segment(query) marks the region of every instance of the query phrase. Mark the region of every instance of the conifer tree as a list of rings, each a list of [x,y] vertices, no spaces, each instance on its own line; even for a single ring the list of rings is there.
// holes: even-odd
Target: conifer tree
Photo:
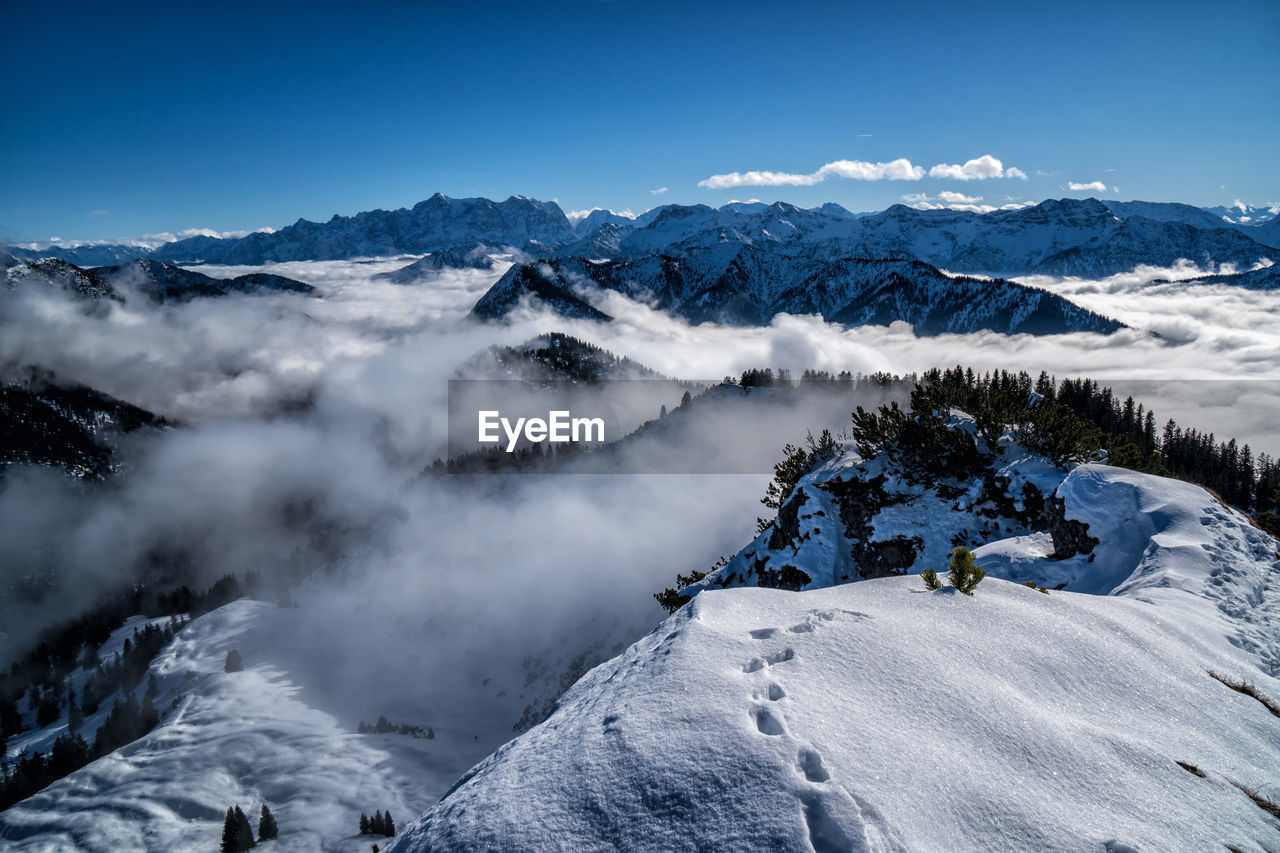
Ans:
[[[73,733],[77,732],[82,726],[84,722],[84,717],[80,703],[76,699],[73,689],[68,696],[68,729]]]
[[[278,827],[275,819],[267,804],[262,803],[260,817],[258,828],[258,837],[259,841],[273,840],[278,838]]]
[[[359,834],[363,835],[371,833],[371,825],[369,817],[366,814],[362,813],[360,817],[359,826]]]
[[[238,649],[233,648],[227,653],[224,664],[224,671],[228,673],[239,672],[243,670],[243,661]]]
[[[370,833],[376,835],[380,835],[384,834],[384,824],[381,810],[378,810],[370,820]]]
[[[394,820],[389,810],[387,810],[384,815],[383,822],[383,831],[385,836],[390,837],[394,837],[396,833]]]
[[[224,853],[241,853],[249,850],[256,846],[249,820],[241,808],[237,805],[228,808],[225,820],[220,850]]]
[[[237,804],[234,810],[236,825],[236,836],[238,841],[241,846],[237,849],[244,850],[249,850],[256,846],[253,836],[251,824],[245,814]]]
[[[952,585],[961,592],[971,595],[976,587],[985,576],[985,571],[979,566],[975,564],[973,554],[963,546],[959,546],[953,551],[949,564],[950,570],[949,579]]]
[[[925,585],[928,590],[937,590],[941,588],[942,584],[938,577],[937,572],[931,567],[924,569],[921,573],[921,577]]]
[[[240,850],[236,838],[236,822],[233,808],[228,806],[225,817],[220,848],[221,853],[236,853]]]

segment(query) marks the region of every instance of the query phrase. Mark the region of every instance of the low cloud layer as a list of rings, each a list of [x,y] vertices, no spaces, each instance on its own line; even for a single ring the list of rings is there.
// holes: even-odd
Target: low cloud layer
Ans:
[[[528,651],[587,636],[592,618],[627,631],[645,631],[660,615],[649,594],[739,548],[751,536],[767,476],[600,476],[462,480],[419,476],[445,450],[448,379],[461,364],[491,344],[516,345],[545,332],[562,330],[675,377],[713,379],[755,367],[904,372],[955,364],[1124,380],[1163,380],[1137,387],[1159,416],[1247,440],[1258,450],[1280,451],[1280,306],[1270,294],[1188,283],[1194,268],[1149,269],[1100,281],[1040,279],[1029,281],[1134,326],[1115,335],[1007,336],[991,333],[920,338],[906,325],[844,329],[814,317],[780,316],[764,328],[693,326],[612,292],[597,297],[616,321],[605,325],[565,319],[527,305],[508,324],[480,325],[465,319],[472,305],[504,270],[452,272],[408,286],[373,280],[404,260],[299,262],[265,268],[313,284],[322,296],[240,295],[160,307],[138,297],[91,316],[66,294],[25,287],[0,295],[0,365],[33,363],[183,422],[182,428],[126,440],[118,456],[126,471],[104,488],[84,488],[49,470],[12,470],[0,490],[0,514],[12,532],[0,538],[0,581],[6,589],[34,575],[55,579],[65,594],[6,622],[2,657],[25,644],[38,626],[67,613],[142,566],[186,565],[204,583],[225,572],[311,578],[291,593],[303,603],[300,648],[323,649],[335,692],[349,691],[362,672],[377,672],[379,683],[447,684],[481,673],[516,673]],[[385,712],[398,700],[466,717],[461,692],[395,696],[387,688]],[[845,426],[848,405],[814,415],[813,428]],[[501,713],[518,717],[521,705],[515,695],[484,699]],[[730,436],[699,453],[739,454],[745,442]],[[793,434],[765,436],[764,447],[804,438],[801,424]],[[214,275],[246,272],[237,267],[205,269]],[[385,653],[414,648],[411,662]]]
[[[1102,182],[1097,180],[1089,182],[1069,182],[1068,189],[1073,192],[1089,191],[1094,192],[1106,192],[1109,188]]]
[[[854,160],[839,160],[828,163],[811,173],[792,173],[772,171],[754,171],[717,174],[699,182],[698,186],[709,189],[722,189],[749,186],[812,186],[833,177],[867,181],[894,180],[917,181],[928,177],[967,181],[994,178],[1026,178],[1025,172],[1015,167],[1004,167],[1001,161],[990,155],[984,155],[961,164],[939,164],[926,171],[924,167],[912,164],[908,159],[902,158],[887,162],[870,162]]]
[[[999,210],[1014,210],[1034,205],[1034,202],[1015,200],[1011,200],[999,205],[984,202],[984,196],[971,196],[951,191],[940,191],[936,197],[921,193],[903,195],[902,200],[909,205],[918,209],[926,210],[949,209],[980,213],[987,213]]]

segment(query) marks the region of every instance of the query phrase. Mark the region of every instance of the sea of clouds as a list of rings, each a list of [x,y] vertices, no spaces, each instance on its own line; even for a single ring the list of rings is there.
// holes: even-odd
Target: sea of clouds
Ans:
[[[754,367],[902,373],[949,365],[1095,376],[1138,395],[1161,417],[1248,441],[1256,451],[1280,452],[1280,302],[1274,294],[1189,282],[1193,268],[1147,269],[1098,281],[1038,278],[1030,281],[1131,327],[1112,335],[1007,336],[994,333],[917,337],[907,324],[845,329],[813,317],[780,316],[765,328],[694,326],[612,292],[595,296],[614,323],[571,321],[525,305],[502,325],[470,321],[470,308],[505,269],[450,272],[407,286],[374,279],[411,259],[270,264],[265,270],[312,283],[320,295],[261,294],[157,305],[124,287],[126,302],[92,313],[63,292],[25,287],[0,295],[0,363],[8,372],[33,364],[173,419],[175,429],[134,434],[119,447],[120,474],[102,485],[85,485],[48,469],[10,469],[0,486],[0,590],[37,575],[60,594],[17,611],[9,601],[1,659],[23,648],[40,628],[91,603],[99,593],[143,571],[196,584],[249,569],[281,582],[281,594],[316,615],[286,655],[323,654],[331,695],[384,689],[383,706],[416,702],[413,685],[457,683],[482,670],[518,680],[527,651],[590,639],[589,625],[603,617],[624,641],[661,618],[651,593],[749,542],[768,477],[767,464],[748,474],[459,478],[423,476],[434,459],[445,454],[448,380],[478,353],[493,345],[515,346],[548,331],[564,331],[676,378],[713,379]],[[790,421],[740,423],[698,454],[768,452],[823,426],[842,429],[850,404],[799,411]],[[205,267],[207,275],[234,275],[253,268]],[[412,663],[392,649],[413,646]]]

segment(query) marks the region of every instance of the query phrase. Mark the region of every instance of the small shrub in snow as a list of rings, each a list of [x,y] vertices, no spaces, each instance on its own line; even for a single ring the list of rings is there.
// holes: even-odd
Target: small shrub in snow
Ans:
[[[233,648],[227,653],[224,664],[224,671],[228,673],[238,672],[242,671],[244,667],[242,658],[237,649]]]
[[[953,551],[949,564],[950,571],[949,580],[954,587],[965,594],[972,595],[977,586],[985,576],[985,571],[975,563],[973,555],[967,548],[960,546]]]
[[[942,587],[942,583],[937,574],[936,570],[931,567],[924,569],[921,573],[921,577],[925,585],[928,590],[937,590]]]

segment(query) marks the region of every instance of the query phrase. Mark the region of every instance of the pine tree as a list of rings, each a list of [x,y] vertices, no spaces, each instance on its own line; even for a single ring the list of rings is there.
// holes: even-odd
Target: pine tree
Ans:
[[[266,804],[262,803],[260,817],[258,828],[258,835],[259,841],[273,840],[278,838],[278,827],[274,816]]]
[[[233,648],[227,653],[224,664],[224,671],[228,673],[238,672],[242,671],[244,667],[242,658],[237,649]]]
[[[378,810],[370,820],[370,825],[369,830],[371,834],[378,835],[384,834],[384,824],[381,810]]]
[[[228,807],[225,817],[220,848],[221,853],[236,853],[240,850],[236,838],[236,822],[234,812],[232,807]]]
[[[74,691],[70,691],[68,698],[68,729],[75,734],[83,725],[84,721],[84,717],[80,703],[76,701]]]
[[[979,566],[975,564],[973,555],[966,547],[960,546],[953,551],[949,564],[950,570],[949,579],[952,585],[961,592],[971,595],[976,587],[985,576],[985,571]]]
[[[236,828],[236,837],[239,845],[238,849],[243,851],[251,849],[256,846],[253,836],[251,825],[246,815],[237,804],[234,809]]]
[[[393,819],[389,810],[387,810],[384,815],[383,822],[384,820],[383,831],[385,836],[390,837],[394,837],[396,833],[395,824]]]
[[[941,588],[942,584],[938,577],[936,570],[931,567],[924,569],[921,573],[921,577],[925,585],[928,590],[937,590]]]
[[[359,826],[359,834],[363,835],[371,833],[371,823],[369,818],[366,814],[362,813],[360,817]]]

